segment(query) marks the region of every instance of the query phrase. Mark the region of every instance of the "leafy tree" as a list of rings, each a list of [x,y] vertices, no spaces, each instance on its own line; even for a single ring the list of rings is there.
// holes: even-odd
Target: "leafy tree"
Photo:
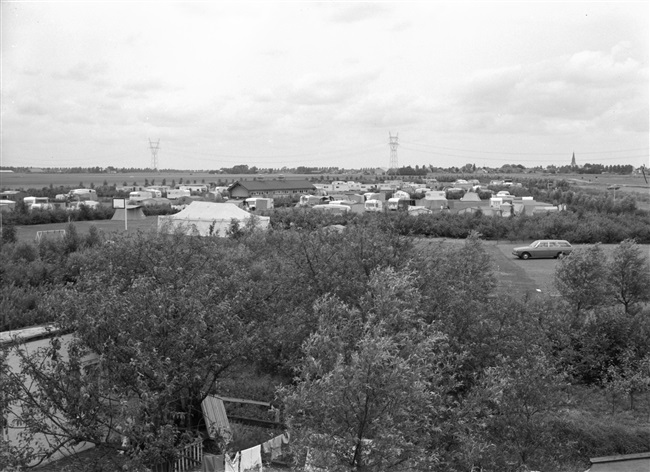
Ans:
[[[558,291],[574,309],[577,314],[582,310],[605,304],[610,300],[611,288],[608,278],[608,270],[606,256],[598,243],[587,248],[576,248],[570,256],[560,261],[556,268],[554,284]]]
[[[612,413],[614,413],[616,408],[616,401],[619,396],[627,396],[630,401],[630,409],[635,410],[635,398],[637,394],[645,394],[648,406],[650,406],[650,354],[638,361],[635,357],[634,352],[628,351],[624,357],[624,362],[619,366],[610,366],[607,373],[607,379],[605,383],[605,388],[610,394],[612,398]]]
[[[377,271],[371,283],[363,315],[362,310],[351,308],[334,299],[323,299],[317,305],[319,328],[303,345],[304,359],[299,369],[298,384],[282,391],[289,423],[298,455],[314,462],[325,461],[329,470],[413,470],[431,468],[438,457],[430,448],[438,433],[435,421],[442,418],[447,394],[453,382],[444,336],[423,324],[405,304],[412,285],[407,274],[388,271]],[[385,294],[382,299],[376,300],[380,284]]]
[[[609,265],[609,279],[613,287],[614,295],[617,302],[623,305],[626,313],[630,313],[634,306],[642,302],[650,300],[650,259],[642,253],[642,249],[632,240],[625,240],[616,247],[613,254],[613,258]]]
[[[122,450],[133,468],[148,466],[174,457],[178,450],[195,435],[203,398],[215,389],[215,381],[243,358],[251,342],[253,333],[244,316],[238,316],[239,304],[246,304],[247,285],[230,284],[225,277],[238,265],[230,266],[238,255],[212,239],[184,238],[179,235],[140,237],[124,238],[81,261],[80,276],[74,284],[54,292],[45,302],[46,308],[60,313],[57,323],[63,333],[74,332],[75,336],[63,355],[61,337],[55,337],[48,349],[23,355],[22,372],[8,376],[4,385],[10,386],[24,406],[18,419],[26,426],[23,437],[27,439],[33,434],[48,434],[53,437],[49,451],[16,450],[17,457],[31,458],[37,452],[43,457],[81,441],[91,443],[100,448]],[[98,361],[91,375],[80,376],[81,367],[90,354]],[[27,396],[23,387],[27,378],[33,379],[36,394]],[[221,277],[204,269],[209,266],[223,269]],[[56,411],[57,422],[52,426],[53,411]]]
[[[17,233],[17,230],[14,224],[8,224],[4,223],[1,230],[1,240],[3,244],[8,243],[15,243],[17,239],[16,237]]]
[[[545,355],[536,349],[532,350],[519,358],[502,358],[498,364],[487,369],[480,383],[469,396],[467,402],[475,404],[475,409],[480,415],[477,422],[480,433],[485,435],[485,442],[493,444],[493,448],[485,448],[484,453],[477,460],[482,470],[494,470],[509,471],[528,470],[548,465],[560,445],[554,442],[551,420],[563,405],[563,392],[566,386],[563,376],[557,373]]]

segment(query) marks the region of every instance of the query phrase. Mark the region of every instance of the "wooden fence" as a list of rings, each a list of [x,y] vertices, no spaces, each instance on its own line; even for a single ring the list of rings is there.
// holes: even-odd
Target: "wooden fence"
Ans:
[[[199,470],[201,467],[203,455],[203,441],[200,439],[184,448],[175,462],[170,462],[159,464],[152,468],[152,472],[188,472],[194,470]]]

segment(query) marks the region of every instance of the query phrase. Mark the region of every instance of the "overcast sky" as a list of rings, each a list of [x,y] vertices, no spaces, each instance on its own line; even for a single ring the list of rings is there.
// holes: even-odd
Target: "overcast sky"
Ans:
[[[527,167],[570,164],[573,151],[579,163],[648,165],[649,129],[649,1],[634,2],[459,2],[120,2],[2,1],[1,154],[2,166],[86,167],[90,166],[149,167],[152,163],[150,141],[159,143],[158,168],[215,169],[241,164],[260,167],[388,167],[390,162],[389,133],[398,134],[398,165],[491,166],[517,162]]]

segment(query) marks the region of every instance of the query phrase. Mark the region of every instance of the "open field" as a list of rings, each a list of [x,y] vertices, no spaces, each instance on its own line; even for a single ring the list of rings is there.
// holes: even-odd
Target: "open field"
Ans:
[[[87,187],[91,185],[100,186],[105,183],[120,185],[124,183],[131,186],[135,181],[141,186],[146,178],[150,183],[153,179],[159,186],[164,178],[169,186],[173,179],[178,183],[181,178],[186,182],[201,184],[222,181],[232,182],[241,179],[251,180],[255,178],[264,178],[270,180],[278,178],[280,174],[211,174],[207,172],[170,172],[113,173],[0,173],[0,189],[22,189],[64,186],[78,186],[82,183]],[[568,180],[582,187],[606,189],[610,185],[621,185],[621,192],[650,192],[650,185],[646,183],[642,175],[622,175],[604,174],[600,175],[582,174],[550,174],[542,173],[496,174],[476,175],[480,180],[489,180],[501,178],[506,176],[512,178],[514,181],[533,178],[559,180]],[[286,179],[304,179],[323,176],[325,180],[364,180],[373,181],[376,176],[364,175],[357,173],[345,174],[283,174]],[[447,172],[442,174],[448,176]]]
[[[507,242],[484,241],[485,248],[491,259],[493,271],[497,281],[497,291],[532,296],[543,294],[549,294],[554,297],[559,295],[553,285],[555,269],[560,260],[554,259],[539,259],[521,260],[511,254],[512,248],[528,245],[531,241],[511,243]],[[432,250],[442,242],[442,244],[463,244],[464,240],[421,239],[417,242],[424,247],[431,246]],[[601,244],[605,254],[609,257],[617,246],[616,244]],[[650,245],[642,245],[643,251],[650,260]],[[591,245],[573,245],[575,249]]]
[[[102,220],[95,220],[91,221],[78,221],[73,223],[80,235],[88,234],[90,227],[94,226],[104,234],[108,236],[113,233],[117,234],[125,232],[124,225],[124,221]],[[38,232],[44,231],[61,230],[66,229],[70,223],[57,223],[53,224],[33,225],[17,226],[17,240],[22,241],[30,242],[35,241]],[[156,230],[157,226],[157,216],[150,216],[145,219],[139,220],[131,220],[127,221],[127,233],[134,233],[140,231]]]
[[[505,242],[485,241],[484,245],[492,261],[494,274],[497,279],[498,290],[513,293],[533,295],[542,294],[558,295],[553,285],[553,279],[558,260],[548,259],[520,260],[511,254],[512,248],[529,244],[531,241],[511,243]],[[121,234],[125,232],[123,221],[102,220],[73,222],[80,235],[88,234],[90,227],[94,226],[108,237],[112,234]],[[68,223],[22,226],[17,227],[17,237],[19,241],[34,242],[38,231],[43,231],[67,229]],[[128,221],[128,233],[134,233],[140,231],[155,231],[157,227],[157,216],[150,216],[145,219]],[[463,244],[465,240],[437,239],[419,239],[417,243],[424,249],[430,247],[433,251],[439,244]],[[608,256],[617,245],[613,244],[600,245]],[[644,252],[650,259],[650,245],[643,245]],[[573,245],[577,248],[588,245]]]

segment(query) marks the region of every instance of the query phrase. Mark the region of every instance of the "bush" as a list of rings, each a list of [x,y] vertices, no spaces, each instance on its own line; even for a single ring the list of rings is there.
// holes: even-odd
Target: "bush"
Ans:
[[[588,466],[588,458],[593,457],[647,452],[650,441],[650,428],[646,427],[634,426],[618,421],[616,417],[603,418],[586,412],[571,412],[553,419],[552,426],[558,440],[557,443],[566,445],[565,454],[577,461],[582,460]]]
[[[15,243],[17,239],[16,237],[17,231],[16,227],[12,224],[8,224],[4,223],[1,232],[2,236],[1,240],[3,244],[6,243]]]

